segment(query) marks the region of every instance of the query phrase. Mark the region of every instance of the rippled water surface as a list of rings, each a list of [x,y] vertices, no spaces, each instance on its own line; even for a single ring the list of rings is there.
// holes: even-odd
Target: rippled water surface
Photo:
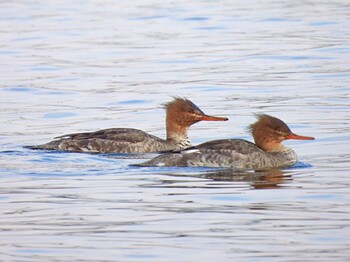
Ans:
[[[0,111],[2,123],[0,127],[0,261],[294,261],[347,261],[350,257],[350,149],[350,4],[346,1],[144,1],[0,1],[0,8]],[[176,95],[189,98],[206,113],[230,118],[229,122],[201,122],[191,127],[190,138],[194,144],[217,138],[250,138],[244,128],[254,120],[254,113],[264,112],[281,118],[298,134],[316,136],[315,141],[288,141],[284,144],[291,147],[298,153],[301,162],[289,169],[258,172],[238,172],[216,169],[192,168],[142,168],[128,166],[144,160],[102,155],[23,150],[23,145],[40,144],[65,133],[89,131],[111,127],[135,127],[164,138],[164,112],[160,105]]]

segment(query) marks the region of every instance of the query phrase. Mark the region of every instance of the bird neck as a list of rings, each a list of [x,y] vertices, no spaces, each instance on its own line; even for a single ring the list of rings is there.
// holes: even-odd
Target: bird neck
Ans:
[[[188,135],[187,135],[189,127],[188,127],[172,122],[171,123],[167,121],[166,130],[167,135],[167,139],[172,139],[176,140],[184,138],[188,138]]]
[[[278,141],[267,139],[255,139],[255,144],[260,148],[266,152],[282,152],[287,150],[288,148],[283,145]]]
[[[167,121],[169,120],[167,118],[166,129],[166,140],[174,142],[173,141],[177,144],[183,144],[182,148],[183,147],[191,145],[188,137],[188,131],[189,127],[188,126],[180,125],[171,121]]]

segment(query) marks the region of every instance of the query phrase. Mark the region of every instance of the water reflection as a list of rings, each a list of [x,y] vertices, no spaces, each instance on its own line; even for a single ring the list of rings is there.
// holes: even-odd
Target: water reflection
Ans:
[[[148,184],[147,187],[160,187],[183,188],[230,188],[245,188],[248,186],[253,189],[273,189],[284,188],[285,186],[293,181],[292,176],[296,173],[288,169],[288,170],[277,169],[261,170],[243,170],[203,168],[177,168],[168,168],[164,174],[164,168],[158,169],[159,170],[163,171],[157,174],[165,176],[151,184]],[[146,169],[154,174],[156,168]],[[142,167],[143,173],[145,173],[145,171]]]
[[[219,170],[214,172],[208,172],[203,174],[202,177],[216,181],[246,182],[256,189],[264,189],[279,188],[283,187],[286,183],[290,183],[292,180],[291,174],[286,171],[279,169],[262,170],[250,171],[240,171],[228,169],[223,170]]]

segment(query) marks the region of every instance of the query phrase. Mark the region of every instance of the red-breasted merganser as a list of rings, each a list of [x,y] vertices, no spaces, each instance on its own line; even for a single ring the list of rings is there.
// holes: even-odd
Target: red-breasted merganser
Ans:
[[[308,140],[313,140],[313,137],[295,135],[282,120],[265,114],[257,114],[257,120],[254,124],[250,125],[248,129],[253,136],[255,143],[240,139],[229,139],[209,141],[199,145],[182,150],[178,150],[163,154],[143,163],[137,164],[135,166],[193,166],[216,167],[225,167],[239,169],[260,169],[284,167],[293,165],[298,161],[296,153],[293,150],[282,145],[281,142],[287,139]]]
[[[101,130],[94,132],[68,134],[56,138],[57,139],[43,145],[31,146],[26,146],[26,148],[34,149],[53,150],[58,150],[78,152],[105,153],[146,153],[163,151],[188,148],[191,144],[187,134],[190,126],[200,121],[227,121],[229,118],[210,116],[205,114],[193,103],[189,100],[184,98],[175,97],[174,100],[164,104],[166,111],[166,140],[156,137],[138,129],[126,128],[114,128]]]

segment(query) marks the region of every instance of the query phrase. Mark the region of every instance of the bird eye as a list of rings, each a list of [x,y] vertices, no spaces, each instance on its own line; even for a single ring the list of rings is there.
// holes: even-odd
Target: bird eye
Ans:
[[[282,134],[283,136],[285,132],[281,130],[275,130],[275,134],[276,132],[277,134],[282,136]]]

